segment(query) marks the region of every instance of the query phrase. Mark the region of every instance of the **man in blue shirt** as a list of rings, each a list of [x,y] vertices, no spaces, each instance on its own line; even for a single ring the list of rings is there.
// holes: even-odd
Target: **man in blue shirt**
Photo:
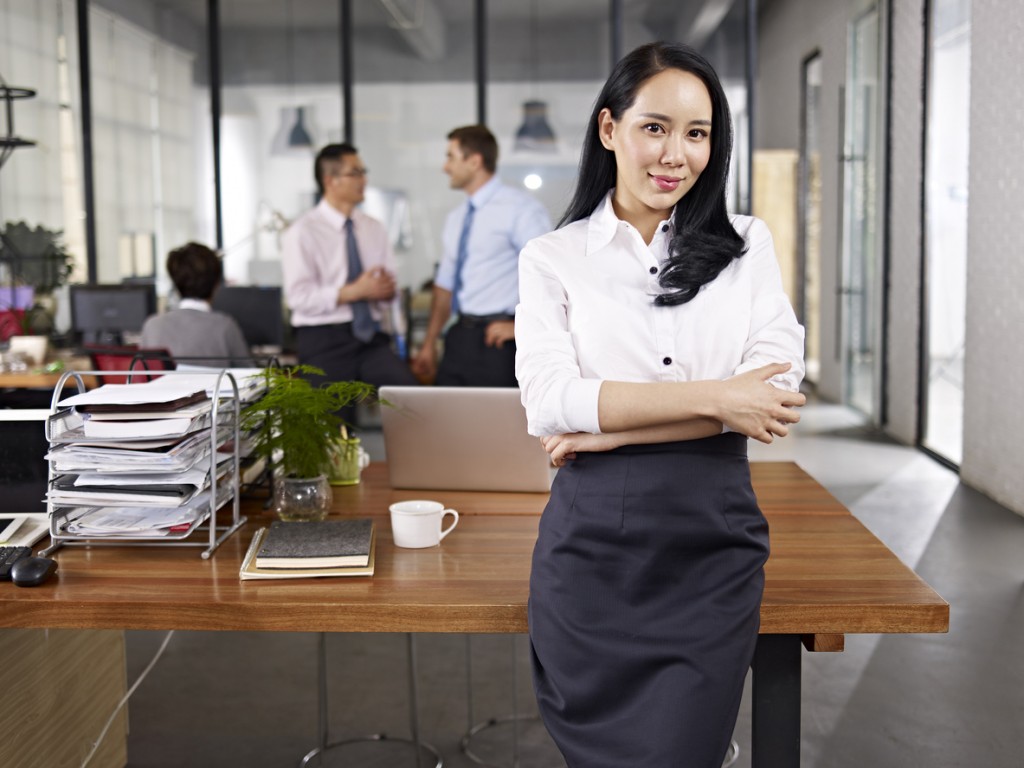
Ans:
[[[552,230],[551,219],[542,204],[525,192],[503,184],[495,175],[498,152],[497,140],[484,125],[459,127],[449,134],[445,168],[452,188],[464,191],[468,200],[448,214],[443,234],[443,252],[434,283],[431,312],[424,343],[412,362],[413,371],[423,379],[435,378],[436,385],[517,387],[515,372],[514,312],[518,301],[518,256],[526,241]],[[443,356],[438,366],[437,343],[451,315],[457,317],[445,335]]]

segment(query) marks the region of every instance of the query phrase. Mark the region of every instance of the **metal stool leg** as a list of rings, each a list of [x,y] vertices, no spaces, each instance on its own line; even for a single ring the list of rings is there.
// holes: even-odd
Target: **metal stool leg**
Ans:
[[[511,768],[518,768],[520,759],[519,722],[539,722],[540,718],[536,715],[520,713],[518,706],[518,671],[519,663],[515,645],[517,635],[511,635],[513,666],[513,710],[511,714],[492,717],[478,722],[475,721],[473,704],[472,665],[472,652],[471,635],[466,634],[466,667],[468,723],[467,731],[460,741],[460,746],[464,754],[476,764],[490,768],[504,768],[486,760],[471,749],[472,740],[477,734],[494,727],[512,725],[512,755]]]
[[[422,768],[423,751],[437,761],[432,768],[443,768],[444,762],[440,752],[433,746],[420,740],[418,714],[418,701],[415,636],[407,632],[408,680],[411,739],[390,737],[383,733],[378,733],[341,740],[333,743],[329,742],[329,722],[326,649],[326,633],[320,632],[318,639],[317,663],[318,671],[318,746],[306,754],[299,764],[301,768],[312,765],[323,765],[323,755],[330,750],[361,742],[392,742],[409,744],[414,747],[416,768]],[[314,758],[319,758],[315,764],[311,762]]]

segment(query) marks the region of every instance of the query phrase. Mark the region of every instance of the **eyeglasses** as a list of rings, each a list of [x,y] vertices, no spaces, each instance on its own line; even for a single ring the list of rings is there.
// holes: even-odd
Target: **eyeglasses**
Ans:
[[[355,168],[345,172],[336,174],[338,177],[359,178],[367,176],[369,172],[367,168]]]

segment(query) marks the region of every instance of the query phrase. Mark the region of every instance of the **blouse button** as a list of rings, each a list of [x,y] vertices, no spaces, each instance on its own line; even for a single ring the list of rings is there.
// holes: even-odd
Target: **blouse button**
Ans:
[[[667,225],[663,225],[662,230],[662,232],[668,232],[669,230],[669,226]]]
[[[667,366],[672,364],[672,358],[668,357],[664,357],[662,363]]]
[[[650,275],[651,274],[655,274],[658,272],[658,268],[653,266],[649,268]]]

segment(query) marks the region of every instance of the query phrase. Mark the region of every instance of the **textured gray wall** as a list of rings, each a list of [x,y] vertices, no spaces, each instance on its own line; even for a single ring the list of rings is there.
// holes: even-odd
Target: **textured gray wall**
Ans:
[[[1024,127],[1024,63],[1019,46],[1024,33],[1024,5],[1016,0],[976,0],[972,3],[970,163],[968,230],[968,264],[964,423],[964,455],[961,479],[1019,513],[1024,514],[1024,407],[1024,345],[1020,342],[1024,331],[1024,260],[1021,256],[1020,233],[1024,209],[1024,149],[1020,143]]]
[[[921,253],[921,199],[923,98],[924,42],[923,0],[892,0],[891,103],[891,189],[888,212],[890,231],[889,263],[888,376],[888,406],[886,432],[902,442],[912,445],[916,439],[918,404]]]

